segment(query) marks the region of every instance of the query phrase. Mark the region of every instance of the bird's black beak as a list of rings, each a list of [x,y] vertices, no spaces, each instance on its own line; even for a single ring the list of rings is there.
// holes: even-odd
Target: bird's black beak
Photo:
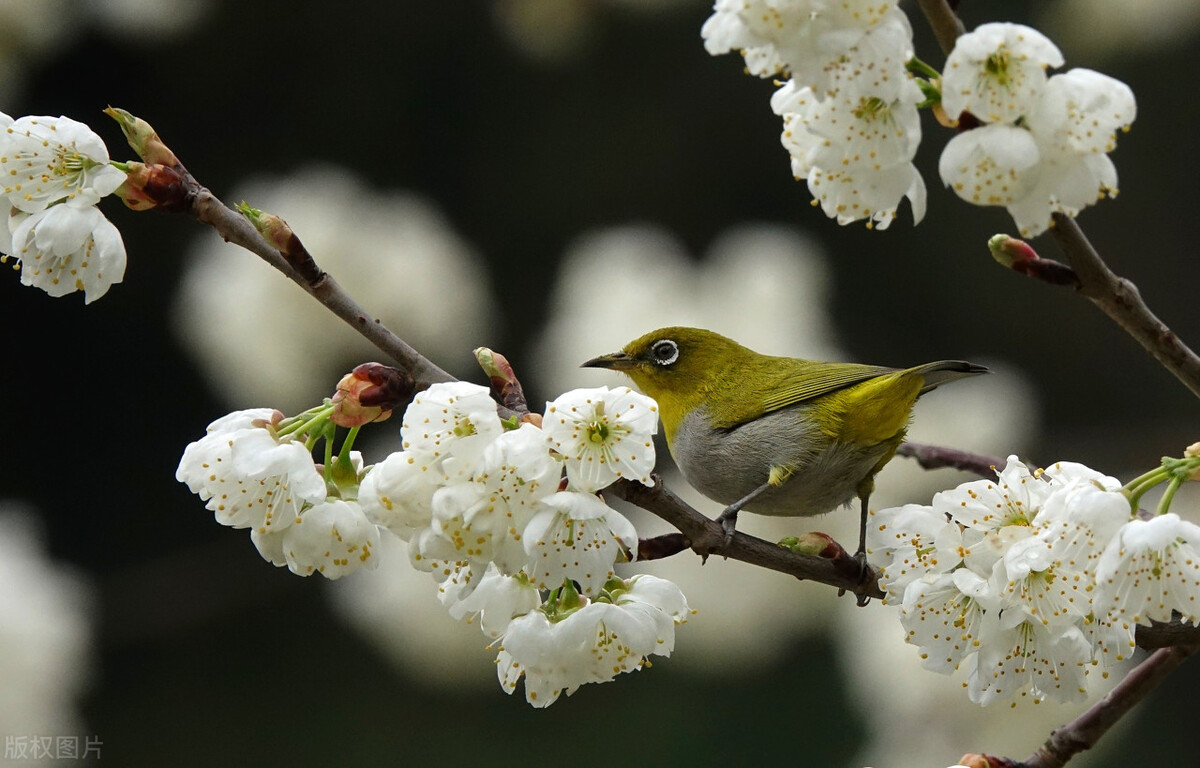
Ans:
[[[615,370],[625,370],[633,367],[636,362],[634,358],[623,352],[617,352],[599,356],[582,363],[581,367],[603,368]]]

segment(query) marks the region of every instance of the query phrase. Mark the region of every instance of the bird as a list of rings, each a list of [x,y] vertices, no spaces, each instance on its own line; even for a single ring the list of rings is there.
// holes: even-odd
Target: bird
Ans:
[[[905,436],[917,398],[942,384],[988,372],[985,367],[960,360],[943,360],[903,369],[851,363],[825,362],[761,354],[711,330],[675,326],[652,331],[626,344],[620,351],[593,357],[580,367],[613,369],[627,374],[636,386],[657,402],[669,450],[686,481],[705,496],[727,506],[718,518],[730,543],[740,510],[772,516],[812,516],[828,512],[858,498],[862,503],[857,558],[865,569],[865,535],[869,500],[877,473],[892,459]]]

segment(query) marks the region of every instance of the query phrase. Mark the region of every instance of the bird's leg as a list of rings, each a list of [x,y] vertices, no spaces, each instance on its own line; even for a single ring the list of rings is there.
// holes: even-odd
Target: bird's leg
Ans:
[[[874,488],[873,475],[861,482],[858,488],[858,494],[861,504],[859,535],[859,543],[853,558],[858,562],[860,569],[859,576],[860,582],[868,570],[865,547],[866,530],[869,513],[869,497]],[[864,606],[868,603],[870,598],[860,594],[858,598],[858,606]]]
[[[738,514],[743,507],[768,489],[772,487],[772,483],[769,481],[764,483],[737,501],[727,507],[716,519],[722,526],[725,533],[724,545],[729,545],[732,540],[736,525]]]
[[[860,496],[861,506],[858,546],[854,555],[855,559],[859,560],[865,568],[866,561],[865,542],[867,521],[869,514],[869,491]]]
[[[775,465],[770,468],[767,481],[728,507],[718,516],[717,521],[721,523],[725,533],[725,545],[730,545],[735,529],[738,513],[743,507],[771,487],[782,485],[795,471],[795,467],[784,465]]]

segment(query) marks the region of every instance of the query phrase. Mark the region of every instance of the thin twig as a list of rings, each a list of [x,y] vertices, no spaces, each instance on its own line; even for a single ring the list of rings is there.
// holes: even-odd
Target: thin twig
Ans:
[[[1200,358],[1185,344],[1147,307],[1133,283],[1113,273],[1098,254],[1073,218],[1056,212],[1051,231],[1081,282],[1080,293],[1090,300],[1132,337],[1196,396],[1200,398]]]
[[[947,54],[953,49],[957,37],[963,34],[965,30],[964,25],[952,9],[946,0],[918,0],[919,5],[935,35],[938,43],[943,52]]]
[[[915,459],[921,467],[928,470],[948,467],[971,472],[986,478],[994,478],[998,467],[1003,467],[1006,462],[1000,458],[938,446],[906,442],[901,444],[897,450],[898,455]]]
[[[1092,747],[1118,720],[1139,703],[1170,673],[1200,648],[1194,645],[1187,647],[1174,647],[1157,650],[1132,671],[1099,702],[1070,723],[1053,732],[1045,744],[1019,765],[1023,768],[1059,768],[1076,754]]]
[[[245,217],[227,206],[207,189],[197,184],[186,211],[199,221],[213,227],[223,239],[243,247],[259,256],[294,281],[401,367],[412,375],[421,389],[435,382],[453,381],[453,377],[417,351],[376,319],[372,318],[328,273],[322,272],[322,277],[315,284],[304,280],[277,250],[267,243]]]

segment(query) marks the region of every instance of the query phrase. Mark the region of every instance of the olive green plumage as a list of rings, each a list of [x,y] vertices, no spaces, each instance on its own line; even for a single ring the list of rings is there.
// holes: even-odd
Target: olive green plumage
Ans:
[[[846,363],[821,362],[759,354],[721,335],[701,329],[674,327],[655,330],[627,344],[620,352],[594,358],[583,365],[623,370],[643,392],[657,400],[669,448],[686,479],[706,496],[731,505],[756,491],[746,510],[769,515],[812,515],[827,512],[857,495],[865,501],[876,473],[890,460],[903,439],[916,398],[942,384],[986,371],[983,367],[959,361],[941,361],[904,369]]]

